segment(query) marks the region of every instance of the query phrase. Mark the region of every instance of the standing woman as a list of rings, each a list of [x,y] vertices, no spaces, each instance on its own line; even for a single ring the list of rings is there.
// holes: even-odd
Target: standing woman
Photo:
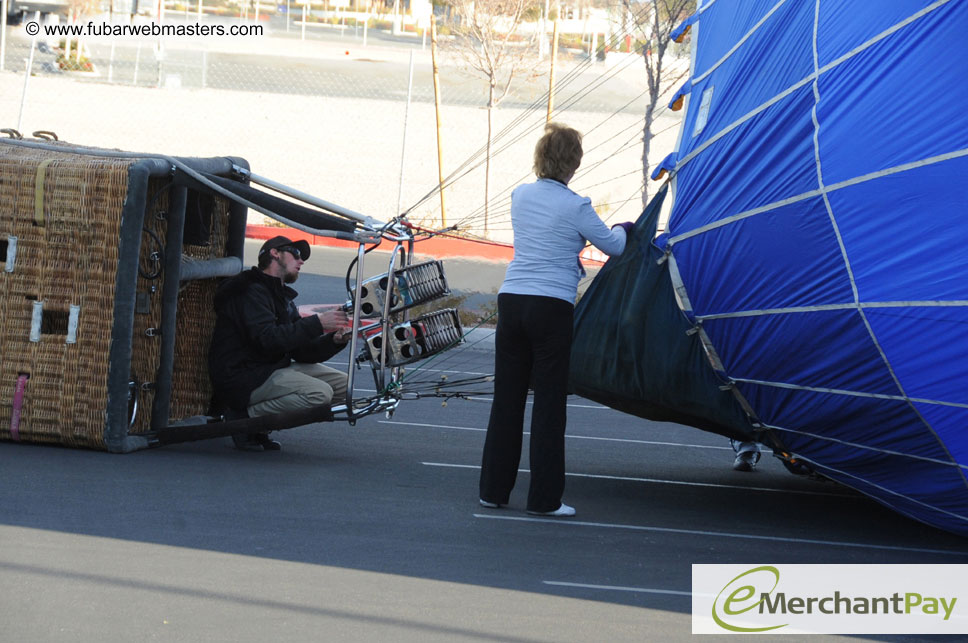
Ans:
[[[515,252],[498,295],[498,321],[496,333],[495,388],[483,454],[480,484],[480,504],[494,509],[508,503],[521,457],[524,415],[529,385],[534,389],[530,447],[531,479],[527,503],[528,513],[551,516],[573,516],[575,509],[561,502],[565,480],[564,440],[566,421],[566,402],[574,307],[579,279],[585,275],[578,256],[587,241],[610,256],[622,254],[632,223],[622,223],[610,228],[601,221],[589,200],[566,187],[580,165],[583,153],[580,132],[559,124],[549,123],[534,150],[535,182],[518,186],[512,193],[511,213]]]

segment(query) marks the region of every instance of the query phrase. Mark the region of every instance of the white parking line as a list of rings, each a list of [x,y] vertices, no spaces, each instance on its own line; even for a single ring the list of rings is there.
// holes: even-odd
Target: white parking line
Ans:
[[[541,582],[546,585],[592,589],[631,592],[657,594],[683,596],[692,596],[692,592],[683,591],[648,588],[617,586],[601,585],[546,580]]]
[[[567,403],[566,408],[575,408],[599,410],[613,410],[609,407],[601,405],[583,404]],[[493,398],[487,397],[467,397],[466,400],[473,401],[493,402]],[[530,397],[526,400],[526,404],[533,405],[533,399]]]
[[[610,407],[592,404],[581,404],[570,403],[566,404],[566,408],[573,408],[599,410],[604,410],[608,411],[612,410]],[[468,401],[493,403],[493,398],[489,397],[480,397],[472,394],[461,399]],[[533,400],[530,396],[526,401],[526,404],[533,405]],[[482,391],[481,394],[486,393]]]
[[[454,374],[452,373],[461,374],[474,375],[478,376],[485,375],[492,375],[492,372],[476,372],[457,370],[440,369],[426,368],[420,368],[419,371],[424,372],[447,373]]]
[[[409,372],[417,372],[417,370],[421,372],[428,372],[452,374],[460,374],[480,376],[494,374],[487,372],[474,372],[458,370],[435,369],[431,368],[420,368]],[[328,361],[325,364],[334,368],[345,370],[348,366],[348,362]]]
[[[612,438],[597,436],[565,435],[567,439],[590,440],[629,443],[658,446],[668,446],[694,448],[724,450],[732,450],[732,447],[680,443],[629,439]],[[464,427],[449,425],[440,425],[425,423],[417,423],[383,420],[385,421],[377,421],[382,424],[397,425],[455,430],[479,432],[486,432],[486,428]],[[530,432],[524,432],[523,435],[530,435]]]
[[[848,499],[859,499],[863,497],[858,495],[802,490],[797,490],[739,485],[733,485],[714,483],[706,483],[622,476],[566,472],[565,476],[580,478],[584,478],[639,482],[685,486],[733,489],[748,491],[757,491],[804,495],[837,497]],[[453,468],[480,469],[480,465],[472,465],[426,462],[421,462],[425,466]],[[530,473],[529,469],[519,469],[518,473]]]
[[[771,536],[751,534],[709,531],[622,524],[592,522],[555,518],[543,518],[520,516],[504,516],[493,514],[476,514],[472,517],[484,519],[553,524],[562,526],[591,527],[686,535],[705,536],[803,544],[867,549],[926,553],[968,557],[968,552],[898,546],[881,545],[866,543]]]

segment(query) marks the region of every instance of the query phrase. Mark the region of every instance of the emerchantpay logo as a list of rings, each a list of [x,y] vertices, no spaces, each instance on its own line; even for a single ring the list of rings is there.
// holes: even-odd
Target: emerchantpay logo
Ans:
[[[843,634],[879,633],[958,634],[968,633],[968,565],[784,565],[780,564],[724,565],[696,565],[692,566],[692,612],[693,634],[758,634],[838,633]]]

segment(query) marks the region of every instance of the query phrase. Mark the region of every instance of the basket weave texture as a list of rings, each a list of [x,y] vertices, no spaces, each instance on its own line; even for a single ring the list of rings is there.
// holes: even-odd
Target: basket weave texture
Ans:
[[[6,253],[0,253],[0,439],[12,439],[13,402],[18,379],[28,374],[17,436],[18,440],[105,449],[109,367],[122,213],[128,193],[128,172],[135,159],[95,157],[71,152],[70,145],[58,151],[0,144],[0,243],[15,237],[17,250],[12,272],[6,270]],[[136,288],[145,305],[135,314],[130,374],[142,390],[130,433],[149,430],[154,391],[151,386],[159,364],[161,337],[145,334],[148,328],[160,328],[165,274],[157,240],[164,244],[169,191],[168,178],[150,179]],[[185,284],[179,296],[175,360],[170,420],[206,412],[211,392],[206,364],[209,337],[214,323],[214,278]],[[207,245],[185,246],[183,255],[204,259],[224,256],[228,222],[228,202],[218,197],[214,201],[211,236]],[[43,302],[44,318],[39,341],[29,341],[34,302]],[[66,319],[71,306],[79,306],[76,343],[67,343]],[[38,220],[38,192],[42,211]],[[42,177],[42,191],[38,190],[38,177]]]

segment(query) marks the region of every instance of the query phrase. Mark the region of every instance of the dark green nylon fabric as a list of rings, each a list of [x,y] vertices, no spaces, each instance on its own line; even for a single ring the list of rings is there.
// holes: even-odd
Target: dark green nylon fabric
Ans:
[[[731,392],[719,389],[724,382],[717,377],[704,352],[698,334],[686,335],[692,325],[677,305],[667,262],[657,263],[664,254],[652,244],[662,203],[668,190],[665,185],[653,199],[636,223],[622,255],[608,261],[576,306],[570,373],[570,384],[572,392],[615,409],[650,420],[680,423],[741,440],[753,440],[753,427]]]

